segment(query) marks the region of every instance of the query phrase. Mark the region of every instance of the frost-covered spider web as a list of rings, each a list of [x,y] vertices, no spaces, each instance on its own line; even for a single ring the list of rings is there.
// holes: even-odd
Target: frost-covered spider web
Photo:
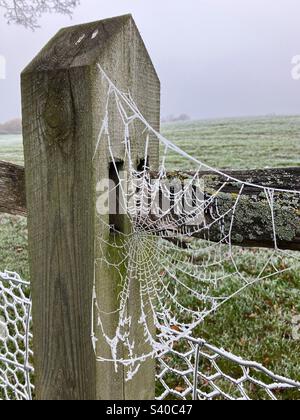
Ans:
[[[93,301],[93,342],[98,361],[115,362],[116,369],[121,365],[127,366],[127,379],[131,379],[145,360],[165,354],[180,339],[192,336],[208,316],[214,313],[223,305],[250,287],[265,280],[276,279],[282,274],[299,266],[299,254],[286,249],[299,230],[299,190],[275,188],[272,184],[261,185],[224,173],[209,166],[183,151],[156,131],[143,116],[130,94],[121,92],[100,67],[104,83],[107,87],[106,109],[95,153],[102,147],[108,150],[113,174],[98,204],[99,234],[96,242],[101,255],[95,262],[96,269],[107,270],[116,281],[119,294],[119,301],[108,309],[101,299],[102,290],[95,283]],[[267,246],[271,251],[259,253],[254,270],[246,273],[243,263],[243,246]],[[113,119],[117,115],[122,123],[124,152],[122,159],[115,159],[113,140]],[[176,173],[171,163],[177,160],[186,161],[188,172]],[[149,157],[155,145],[160,149],[160,162],[154,168]],[[137,141],[139,148],[143,143],[143,159],[137,163],[136,155]],[[101,335],[110,351],[103,351],[103,341],[99,346],[97,338]],[[128,303],[135,300],[136,311],[132,312]],[[143,135],[136,141],[136,127]],[[143,337],[143,344],[136,340],[136,336]]]

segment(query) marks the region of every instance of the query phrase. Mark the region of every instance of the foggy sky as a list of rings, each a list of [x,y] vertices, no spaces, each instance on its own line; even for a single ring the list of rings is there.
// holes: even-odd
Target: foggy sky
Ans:
[[[0,20],[0,55],[5,55],[7,62],[7,80],[0,80],[0,122],[20,115],[19,74],[24,67],[55,33],[62,27],[128,13],[132,13],[140,30],[162,82],[162,115],[186,113],[195,118],[208,118],[234,116],[263,115],[274,113],[281,114],[300,114],[300,81],[293,80],[291,76],[291,61],[293,56],[300,55],[300,0],[87,0],[81,0],[81,5],[76,10],[72,21],[67,17],[56,15],[44,17],[40,22],[42,28],[34,32],[12,25],[8,26],[1,15]]]

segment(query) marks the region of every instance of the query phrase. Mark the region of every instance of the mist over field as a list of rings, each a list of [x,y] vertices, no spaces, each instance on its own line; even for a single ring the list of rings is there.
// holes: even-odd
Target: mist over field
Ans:
[[[219,119],[166,123],[162,123],[162,134],[193,156],[207,164],[219,168],[236,169],[300,166],[300,116],[271,116],[265,117]],[[23,163],[22,135],[0,135],[0,159],[21,164]],[[189,169],[188,162],[181,159],[176,155],[171,154],[168,163],[170,168]]]
[[[0,56],[4,56],[6,63],[6,80],[0,80],[0,123],[21,116],[20,73],[25,67],[57,31],[63,27],[85,22],[99,20],[113,16],[132,13],[159,75],[162,87],[162,116],[186,114],[193,119],[275,114],[280,115],[294,115],[300,113],[300,80],[292,79],[292,58],[300,54],[300,28],[299,24],[300,4],[298,0],[209,0],[191,0],[184,2],[177,0],[151,1],[119,0],[84,0],[75,10],[72,20],[58,14],[46,15],[38,21],[41,27],[34,32],[14,25],[6,25],[0,9]]]

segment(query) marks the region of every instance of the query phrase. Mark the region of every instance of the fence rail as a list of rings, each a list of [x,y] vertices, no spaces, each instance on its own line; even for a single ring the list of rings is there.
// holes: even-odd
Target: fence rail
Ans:
[[[224,202],[238,192],[239,188],[234,179],[248,183],[244,188],[243,196],[247,198],[247,207],[252,208],[253,220],[246,220],[241,216],[240,223],[235,225],[234,229],[239,235],[233,235],[233,245],[245,247],[255,247],[274,248],[273,231],[266,231],[266,226],[262,226],[262,219],[254,216],[262,212],[267,200],[262,195],[260,190],[249,184],[256,184],[270,188],[295,191],[299,189],[300,168],[267,169],[263,170],[225,171],[228,179],[223,175],[216,176],[216,172],[202,171],[201,176],[204,183],[204,192],[208,194],[212,190],[217,191],[226,182],[226,186],[222,190]],[[26,203],[24,168],[10,163],[0,161],[0,211],[25,216],[27,212]],[[274,199],[278,200],[277,213],[277,219],[281,218],[280,223],[285,225],[288,232],[294,232],[294,234],[278,239],[278,245],[280,249],[293,250],[300,250],[300,197],[297,193],[293,198],[291,193],[287,194],[278,192]],[[173,172],[166,173],[166,177],[173,181],[177,179],[182,182],[186,179],[191,179],[195,174],[191,172]],[[207,239],[205,230],[199,230],[195,233],[192,226],[182,225],[181,229],[184,233],[196,238]],[[220,242],[218,232],[214,235],[210,232],[210,241]],[[148,174],[154,180],[158,178],[157,172]],[[256,232],[264,232],[262,234],[254,236]],[[210,207],[216,205],[213,200]],[[210,220],[206,220],[207,226]]]
[[[19,166],[11,163],[0,161],[0,213],[8,213],[8,214],[25,216],[27,214],[26,205],[25,175],[24,167]]]

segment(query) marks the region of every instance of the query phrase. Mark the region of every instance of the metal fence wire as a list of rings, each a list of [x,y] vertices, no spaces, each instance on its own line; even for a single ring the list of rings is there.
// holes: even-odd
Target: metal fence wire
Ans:
[[[216,347],[200,339],[189,338],[175,343],[174,347],[163,355],[159,360],[159,367],[157,376],[159,395],[158,400],[170,400],[174,399],[181,400],[269,400],[300,399],[300,383],[277,375],[255,362],[247,361],[224,350]]]
[[[32,400],[33,382],[32,352],[31,313],[30,284],[24,281],[15,273],[8,272],[0,273],[0,400]]]
[[[216,347],[201,339],[185,338],[177,343],[157,360],[157,379],[156,388],[158,400],[265,400],[300,399],[300,383],[277,375],[255,362],[247,361],[224,350]],[[16,273],[6,272],[0,274],[0,400],[32,400],[34,388],[33,381],[33,366],[31,304],[29,283],[24,281]]]

